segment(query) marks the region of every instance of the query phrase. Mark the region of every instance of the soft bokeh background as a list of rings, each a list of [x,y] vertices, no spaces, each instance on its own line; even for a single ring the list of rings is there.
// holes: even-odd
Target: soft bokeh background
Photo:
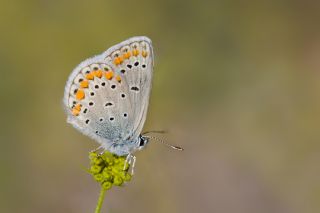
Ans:
[[[320,5],[315,1],[211,1],[198,0],[188,1],[169,0],[155,1],[57,0],[0,0],[0,63],[1,67],[0,90],[1,99],[0,198],[0,212],[93,212],[100,188],[84,170],[88,165],[88,151],[96,147],[96,143],[79,133],[66,123],[61,101],[66,80],[73,68],[84,59],[100,53],[116,43],[136,35],[148,35],[153,41],[156,55],[154,81],[150,108],[145,130],[169,129],[171,133],[165,136],[170,143],[182,145],[185,152],[176,152],[156,143],[151,143],[144,151],[137,153],[137,169],[133,181],[123,188],[115,188],[107,193],[103,212],[184,212],[258,213],[263,212],[320,212],[320,72]]]

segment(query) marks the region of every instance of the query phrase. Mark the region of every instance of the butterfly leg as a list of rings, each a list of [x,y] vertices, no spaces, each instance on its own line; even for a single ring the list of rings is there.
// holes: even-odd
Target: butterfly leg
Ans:
[[[126,158],[123,169],[124,171],[126,168],[128,163],[130,166],[131,162],[131,153],[129,153]]]
[[[136,156],[132,155],[132,161],[133,159],[132,164],[131,173],[132,177],[134,175],[134,171],[136,160]]]
[[[99,157],[103,155],[105,151],[104,149],[103,151],[101,151],[98,155]]]
[[[97,147],[97,148],[90,151],[90,153],[92,153],[96,152],[102,148],[104,147],[101,146]]]

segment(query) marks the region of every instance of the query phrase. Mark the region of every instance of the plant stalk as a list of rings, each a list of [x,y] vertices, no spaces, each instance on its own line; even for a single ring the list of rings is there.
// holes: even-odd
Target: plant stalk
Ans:
[[[101,208],[103,203],[106,190],[102,187],[101,188],[101,189],[97,204],[95,211],[95,213],[99,213],[101,212]]]

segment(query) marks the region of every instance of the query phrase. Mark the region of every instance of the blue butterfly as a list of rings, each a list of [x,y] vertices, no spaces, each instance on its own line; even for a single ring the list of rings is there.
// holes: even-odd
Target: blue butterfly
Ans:
[[[110,48],[100,55],[88,59],[79,64],[70,75],[65,87],[64,99],[64,103],[68,117],[67,121],[81,132],[97,141],[102,149],[107,150],[119,156],[127,156],[127,161],[133,158],[133,166],[134,168],[135,157],[131,154],[145,147],[151,137],[141,134],[146,118],[152,84],[153,68],[154,57],[152,43],[149,38],[142,36],[128,39]],[[177,149],[182,148],[171,146]]]

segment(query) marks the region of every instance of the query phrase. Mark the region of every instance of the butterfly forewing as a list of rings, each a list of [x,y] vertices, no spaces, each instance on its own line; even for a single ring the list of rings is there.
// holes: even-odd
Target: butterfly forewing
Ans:
[[[128,92],[125,95],[125,100],[123,103],[132,107],[128,115],[128,121],[125,119],[121,126],[128,130],[122,137],[126,139],[134,139],[139,135],[143,127],[146,117],[151,87],[151,83],[153,71],[153,54],[151,42],[150,40],[145,38],[140,40],[134,40],[130,42],[125,42],[118,50],[114,51],[111,55],[106,57],[107,60],[113,63],[116,67],[115,72],[121,76],[121,80]]]

